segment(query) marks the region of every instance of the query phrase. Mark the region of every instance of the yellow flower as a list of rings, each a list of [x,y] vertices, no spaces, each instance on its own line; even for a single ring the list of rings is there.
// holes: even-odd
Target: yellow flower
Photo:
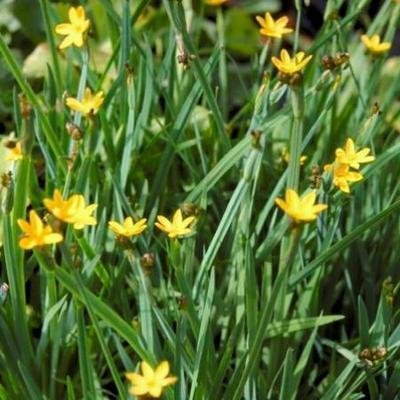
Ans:
[[[19,246],[23,249],[31,249],[35,247],[53,244],[63,241],[63,236],[58,233],[54,233],[51,227],[47,225],[45,226],[40,218],[34,210],[31,210],[29,214],[29,222],[19,218],[17,222],[21,229],[24,233],[24,235],[19,242]]]
[[[372,53],[373,54],[382,54],[390,50],[391,46],[392,46],[390,42],[381,42],[381,40],[380,35],[375,34],[370,37],[366,35],[361,35],[361,39],[365,46],[368,52]]]
[[[215,6],[220,5],[227,2],[229,0],[204,0],[204,2],[208,5],[210,5]]]
[[[344,149],[338,148],[336,151],[336,161],[340,164],[346,164],[353,168],[358,170],[360,168],[360,164],[372,162],[375,159],[374,156],[368,155],[370,152],[370,148],[364,148],[356,152],[354,143],[352,139],[348,138],[345,145]]]
[[[298,52],[292,59],[286,49],[282,49],[280,53],[280,59],[276,57],[272,57],[272,62],[276,67],[279,71],[287,75],[292,75],[302,71],[312,58],[312,54],[306,57],[304,52]]]
[[[288,164],[289,164],[290,156],[289,152],[287,147],[286,147],[282,149],[282,159]],[[300,160],[300,165],[304,165],[304,164],[308,157],[304,155],[301,155]]]
[[[78,99],[71,97],[67,97],[66,102],[67,106],[73,110],[81,113],[87,116],[89,115],[93,115],[97,113],[104,100],[104,96],[103,91],[98,92],[97,94],[93,95],[90,88],[86,88],[83,99],[80,102]]]
[[[267,12],[264,18],[260,16],[256,16],[256,20],[261,26],[260,33],[265,36],[277,38],[283,38],[281,37],[294,31],[291,29],[286,27],[289,21],[288,17],[284,16],[280,18],[275,21],[269,12]]]
[[[14,148],[9,149],[9,152],[5,159],[8,161],[14,161],[21,160],[23,157],[23,155],[20,142],[17,142]]]
[[[78,47],[82,47],[84,42],[84,34],[88,31],[90,23],[89,19],[85,19],[85,12],[82,6],[76,7],[78,8],[71,7],[68,12],[70,23],[64,23],[56,25],[55,30],[56,33],[61,35],[66,36],[61,43],[59,47],[61,49],[74,45]]]
[[[129,238],[133,236],[137,236],[141,234],[147,227],[146,223],[147,219],[144,218],[133,224],[133,220],[131,217],[127,217],[122,224],[115,221],[109,221],[108,225],[111,230],[118,235],[123,236]]]
[[[155,224],[158,228],[168,234],[169,238],[174,238],[178,236],[185,235],[191,233],[191,228],[188,226],[195,220],[195,216],[191,216],[183,219],[182,213],[179,208],[173,215],[172,222],[165,217],[161,215],[157,216],[157,220],[159,220]]]
[[[333,173],[333,184],[339,188],[342,192],[346,193],[350,193],[350,189],[349,182],[351,183],[359,181],[363,179],[362,173],[351,171],[349,165],[343,164],[333,163],[335,164],[328,164],[324,166],[324,171]]]
[[[53,194],[53,198],[47,198],[42,201],[46,207],[55,217],[64,222],[72,224],[75,229],[82,229],[87,225],[97,225],[97,219],[91,215],[97,209],[97,204],[85,205],[85,201],[83,195],[72,195],[68,200],[64,200],[59,190],[56,189]]]
[[[279,198],[275,199],[276,204],[297,223],[304,222],[309,222],[315,220],[320,212],[324,211],[328,206],[325,204],[314,204],[316,199],[316,192],[312,191],[304,195],[300,198],[298,194],[293,189],[287,189],[285,195],[285,200]]]
[[[153,398],[159,398],[162,394],[165,387],[175,384],[177,381],[177,377],[173,376],[169,376],[170,368],[168,361],[162,361],[154,370],[147,362],[143,361],[141,363],[141,367],[142,375],[134,372],[126,373],[125,375],[132,385],[129,390],[129,393],[134,396],[145,396],[149,395]]]

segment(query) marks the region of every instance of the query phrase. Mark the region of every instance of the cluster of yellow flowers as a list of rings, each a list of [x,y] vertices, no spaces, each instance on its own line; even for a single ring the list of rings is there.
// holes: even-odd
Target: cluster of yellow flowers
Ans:
[[[69,23],[58,24],[55,28],[55,33],[65,36],[65,37],[59,46],[60,49],[64,49],[73,45],[77,47],[83,47],[88,30],[90,26],[90,20],[86,19],[85,9],[81,6],[80,6],[75,8],[71,7],[68,13]],[[66,105],[74,111],[81,113],[86,116],[92,116],[97,113],[98,110],[104,100],[104,95],[102,91],[100,91],[93,96],[92,92],[90,88],[86,88],[82,99],[80,100],[69,96],[66,100]]]
[[[375,158],[370,153],[370,149],[366,148],[356,151],[355,145],[352,139],[348,138],[343,149],[339,147],[336,151],[336,158],[334,163],[325,165],[323,169],[327,172],[332,173],[333,177],[333,184],[339,188],[342,191],[346,193],[350,193],[350,188],[349,183],[357,182],[363,179],[363,175],[358,172],[360,164],[372,162]]]
[[[66,200],[64,200],[60,191],[56,189],[53,194],[53,198],[46,198],[42,201],[50,213],[59,221],[73,225],[74,229],[80,230],[87,226],[96,225],[97,221],[93,214],[97,207],[97,204],[92,204],[86,205],[84,197],[79,194],[73,195]],[[19,242],[20,247],[24,249],[30,249],[60,242],[63,238],[61,234],[53,231],[53,228],[49,225],[44,225],[42,221],[33,209],[30,213],[30,218],[29,222],[21,219],[17,220],[19,225],[23,231],[24,235]],[[167,234],[169,238],[174,238],[186,235],[192,232],[191,224],[195,221],[195,217],[191,216],[184,218],[179,208],[174,214],[172,220],[170,220],[164,216],[158,214],[155,225],[161,230]],[[122,224],[116,221],[109,221],[109,227],[116,235],[128,238],[140,235],[147,227],[147,219],[144,218],[134,223],[132,217],[127,217]]]

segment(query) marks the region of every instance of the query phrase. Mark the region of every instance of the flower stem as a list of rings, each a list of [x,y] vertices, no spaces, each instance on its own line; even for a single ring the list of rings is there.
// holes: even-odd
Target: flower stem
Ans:
[[[292,105],[294,116],[293,128],[291,134],[289,150],[289,160],[288,171],[287,188],[288,188],[298,191],[300,171],[300,164],[301,150],[303,131],[304,107],[304,95],[302,86],[292,88]]]
[[[219,44],[220,52],[219,72],[219,76],[221,88],[221,94],[222,110],[224,118],[228,117],[227,116],[228,102],[228,92],[227,94],[228,86],[227,71],[226,52],[225,45],[226,47],[225,34],[225,29],[224,16],[222,8],[218,6],[217,13],[217,28]]]

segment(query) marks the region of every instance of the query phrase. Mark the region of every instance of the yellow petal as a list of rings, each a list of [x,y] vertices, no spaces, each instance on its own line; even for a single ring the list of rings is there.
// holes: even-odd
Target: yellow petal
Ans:
[[[305,195],[304,196],[301,200],[301,207],[307,208],[311,208],[311,206],[315,203],[316,197],[316,193],[315,191],[311,191]]]
[[[260,16],[256,16],[256,19],[259,24],[263,27],[265,27],[265,23],[264,19]]]
[[[153,379],[154,377],[154,371],[151,367],[146,361],[142,361],[141,364],[141,368],[143,376],[147,379]]]
[[[44,236],[43,240],[45,244],[53,244],[61,242],[63,240],[63,236],[61,234],[57,233],[52,233],[45,236]]]
[[[180,209],[179,209],[174,213],[172,223],[175,227],[176,226],[181,224],[183,220],[182,213]]]
[[[281,198],[277,198],[276,197],[275,202],[284,212],[287,212],[288,208],[288,206],[286,202],[282,199]]]
[[[73,35],[69,35],[67,36],[66,36],[59,46],[60,49],[62,50],[72,45],[74,41],[74,39]]]
[[[148,391],[149,393],[152,397],[159,398],[161,396],[162,392],[162,387],[160,386],[151,386]]]
[[[26,249],[27,250],[31,249],[37,245],[37,242],[33,239],[29,237],[24,238],[20,239],[19,244],[19,245],[22,249]]]
[[[155,371],[155,378],[158,380],[160,380],[166,377],[169,373],[170,369],[169,362],[167,361],[162,361],[157,367]]]
[[[74,32],[74,29],[72,25],[68,23],[64,23],[56,25],[55,30],[56,33],[62,35],[68,35]]]

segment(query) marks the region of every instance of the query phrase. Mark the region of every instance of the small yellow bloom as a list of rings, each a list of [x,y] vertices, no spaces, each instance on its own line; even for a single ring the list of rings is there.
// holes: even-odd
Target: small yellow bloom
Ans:
[[[157,222],[155,224],[158,228],[167,234],[170,238],[174,238],[183,235],[190,234],[192,230],[189,226],[196,218],[192,216],[183,219],[182,213],[179,208],[173,215],[172,222],[165,217],[161,215],[157,215]]]
[[[177,377],[173,376],[169,376],[170,368],[168,361],[162,361],[154,370],[147,362],[143,361],[141,363],[141,368],[142,374],[133,372],[127,373],[125,375],[132,385],[129,390],[129,393],[134,396],[150,396],[153,398],[159,398],[162,394],[165,387],[175,384],[177,381]]]
[[[76,7],[78,8],[71,7],[68,12],[69,19],[70,23],[64,23],[56,25],[55,30],[56,33],[61,35],[66,36],[61,43],[59,47],[61,49],[74,45],[78,47],[82,47],[84,43],[84,34],[89,30],[90,21],[86,18],[84,9],[82,6]]]
[[[97,113],[104,100],[104,96],[103,91],[98,92],[97,94],[93,95],[90,88],[86,88],[83,99],[80,102],[77,98],[69,97],[65,100],[68,107],[77,112],[84,114],[85,116],[92,115]]]
[[[97,204],[86,205],[83,195],[72,195],[68,200],[64,200],[59,190],[56,189],[53,194],[53,198],[47,198],[42,201],[46,207],[55,217],[64,222],[72,224],[75,229],[82,229],[87,225],[97,225],[97,219],[91,215],[97,209]]]
[[[8,161],[17,161],[22,159],[23,157],[22,149],[21,146],[20,142],[17,142],[14,148],[9,149],[9,152],[5,159]]]
[[[345,145],[344,149],[338,148],[336,151],[336,161],[340,164],[346,164],[353,168],[358,170],[360,168],[360,164],[364,163],[368,163],[374,161],[375,157],[367,154],[369,154],[371,150],[368,148],[364,148],[356,152],[354,143],[352,139],[348,138]]]
[[[284,16],[280,18],[275,21],[269,12],[267,12],[264,18],[260,16],[256,16],[256,20],[261,26],[260,33],[265,36],[269,37],[278,38],[282,38],[283,35],[293,32],[293,29],[287,28],[287,25],[289,21],[288,17]]]
[[[324,166],[324,171],[333,173],[333,184],[340,189],[343,193],[350,193],[350,188],[349,183],[357,182],[363,179],[362,173],[351,171],[349,165],[343,164],[333,163],[335,164],[328,164]]]
[[[314,204],[316,199],[316,192],[312,191],[304,195],[300,198],[298,194],[293,189],[287,189],[285,195],[285,200],[279,198],[275,199],[276,204],[297,223],[304,222],[309,222],[315,220],[320,212],[324,211],[328,206],[325,204]]]
[[[288,164],[289,164],[290,156],[290,154],[287,147],[284,147],[282,151],[282,159]],[[300,160],[300,165],[303,166],[308,157],[304,155],[301,155]]]
[[[31,210],[29,214],[29,222],[19,218],[17,222],[21,229],[24,233],[24,236],[20,239],[19,244],[21,248],[26,250],[31,249],[35,247],[53,244],[63,241],[63,236],[58,233],[54,233],[51,227],[47,225],[45,226],[40,218],[34,210]]]
[[[217,6],[227,2],[229,0],[204,0],[204,2],[208,5]]]
[[[292,59],[286,49],[282,49],[280,53],[280,59],[276,57],[272,57],[272,62],[279,71],[287,75],[294,75],[294,74],[302,71],[312,58],[312,54],[306,57],[304,52],[298,52]]]
[[[147,219],[144,218],[139,220],[138,222],[134,223],[132,217],[127,217],[122,224],[121,224],[116,221],[109,221],[108,225],[111,230],[118,235],[123,236],[129,238],[133,236],[137,236],[141,234],[147,227],[146,223]]]
[[[390,42],[381,42],[381,40],[380,35],[375,34],[370,37],[366,35],[361,35],[361,39],[365,46],[368,52],[369,52],[373,54],[381,54],[385,53],[390,50],[390,49],[392,45]]]

